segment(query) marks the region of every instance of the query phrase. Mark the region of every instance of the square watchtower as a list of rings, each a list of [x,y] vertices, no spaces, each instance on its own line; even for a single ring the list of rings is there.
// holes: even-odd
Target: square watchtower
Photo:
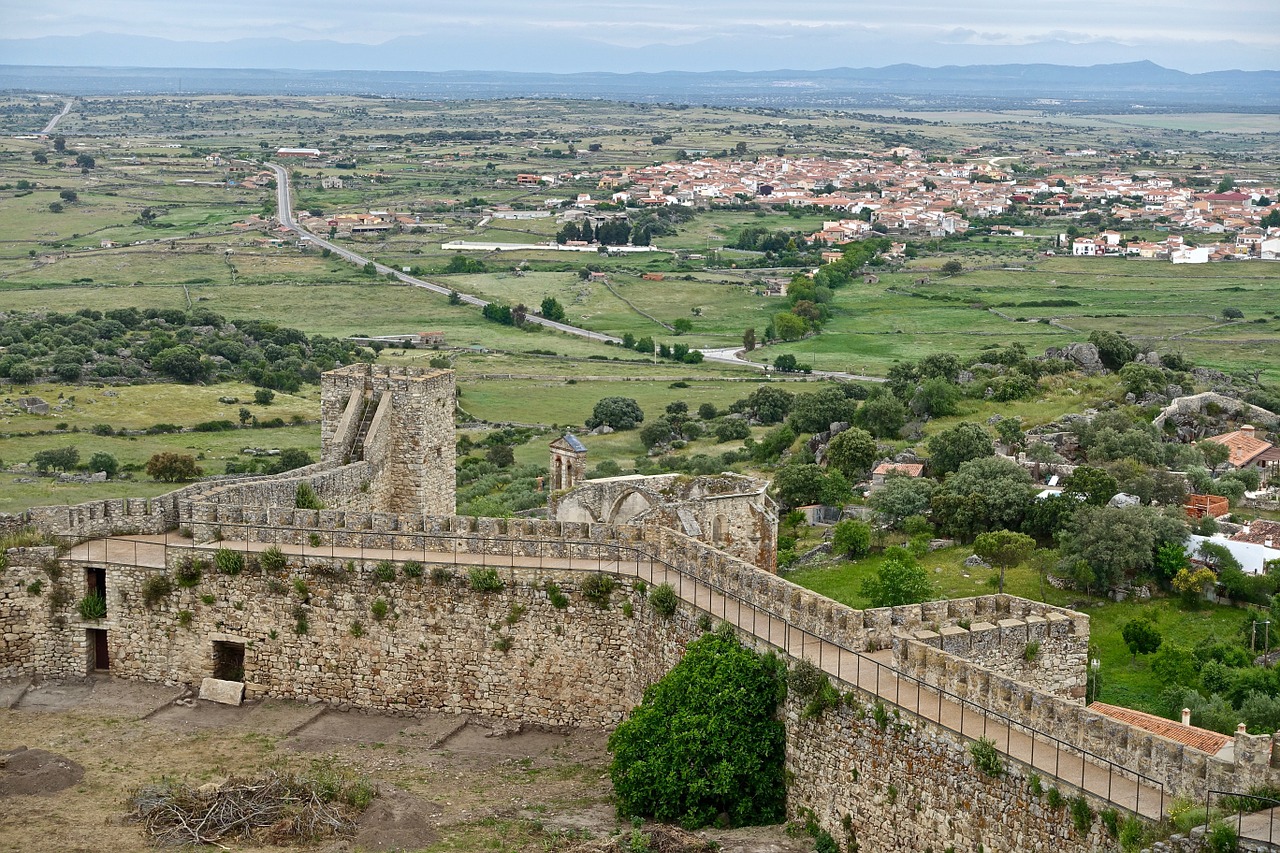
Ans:
[[[370,467],[369,496],[374,511],[448,516],[455,512],[455,439],[454,412],[456,404],[455,374],[450,370],[363,364],[354,364],[322,374],[322,414],[321,460],[343,464],[365,462]]]

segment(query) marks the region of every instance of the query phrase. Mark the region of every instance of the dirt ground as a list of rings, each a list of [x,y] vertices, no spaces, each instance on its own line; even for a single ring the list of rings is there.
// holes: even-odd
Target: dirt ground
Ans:
[[[380,794],[361,819],[357,835],[319,848],[327,853],[367,851],[551,851],[606,848],[609,838],[632,829],[619,823],[611,801],[605,732],[579,730],[569,733],[522,730],[505,723],[451,715],[404,717],[333,711],[320,706],[270,700],[232,707],[191,700],[184,689],[99,678],[50,682],[0,681],[0,853],[131,851],[148,847],[137,825],[124,821],[126,793],[144,783],[167,775],[202,785],[281,766],[304,767],[315,760],[333,760],[375,780]],[[811,840],[788,837],[780,827],[697,833],[730,853],[799,853],[813,848]],[[242,851],[285,849],[236,847]]]

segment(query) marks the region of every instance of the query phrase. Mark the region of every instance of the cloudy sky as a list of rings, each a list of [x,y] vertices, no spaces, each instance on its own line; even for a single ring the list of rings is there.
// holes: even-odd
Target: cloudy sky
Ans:
[[[902,61],[925,65],[1045,61],[1080,65],[1143,59],[1187,71],[1280,68],[1280,0],[1234,0],[1230,4],[1197,0],[1128,0],[811,0],[801,3],[755,0],[635,0],[385,0],[379,3],[354,3],[349,0],[220,0],[61,0],[55,3],[0,0],[4,39],[0,44],[0,63],[29,60],[18,40],[103,33],[205,43],[258,39],[339,42],[352,46],[336,55],[368,67],[444,70],[449,68],[566,71],[578,70],[759,69],[879,66]],[[147,64],[155,43],[141,42],[138,54],[120,54],[118,64]],[[288,49],[279,65],[298,67],[300,54]],[[195,55],[208,64],[219,64],[211,45]],[[360,45],[385,45],[386,55],[358,49]],[[320,55],[309,67],[329,67]]]

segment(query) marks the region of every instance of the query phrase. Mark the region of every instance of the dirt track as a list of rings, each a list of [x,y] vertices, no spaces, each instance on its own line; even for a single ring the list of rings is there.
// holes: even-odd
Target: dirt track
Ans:
[[[126,791],[165,774],[203,784],[280,765],[305,766],[313,760],[331,758],[376,780],[382,793],[362,819],[358,836],[321,848],[329,851],[386,850],[567,850],[587,837],[603,839],[621,830],[610,799],[605,732],[561,733],[513,730],[504,724],[446,714],[412,718],[332,711],[319,706],[269,700],[235,708],[190,700],[183,689],[100,678],[47,683],[0,682],[0,754],[26,747],[0,769],[0,852],[141,850],[147,847],[137,827],[122,820]],[[771,829],[707,833],[726,850],[744,853],[797,853],[812,846]]]

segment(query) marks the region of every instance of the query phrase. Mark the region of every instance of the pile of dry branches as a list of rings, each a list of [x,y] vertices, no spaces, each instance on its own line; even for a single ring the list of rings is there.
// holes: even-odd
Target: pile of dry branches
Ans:
[[[230,850],[221,841],[249,841],[274,844],[311,842],[330,836],[348,834],[354,831],[354,817],[372,800],[373,788],[364,780],[349,781],[329,775],[306,775],[273,771],[259,779],[231,779],[219,786],[194,787],[170,778],[135,790],[127,801],[132,819],[142,823],[147,836],[160,845],[210,844]]]
[[[570,849],[567,853],[630,853],[635,850],[643,850],[649,853],[705,853],[718,849],[717,845],[678,827],[655,823],[643,831],[639,829],[629,830],[607,839],[584,842]]]

